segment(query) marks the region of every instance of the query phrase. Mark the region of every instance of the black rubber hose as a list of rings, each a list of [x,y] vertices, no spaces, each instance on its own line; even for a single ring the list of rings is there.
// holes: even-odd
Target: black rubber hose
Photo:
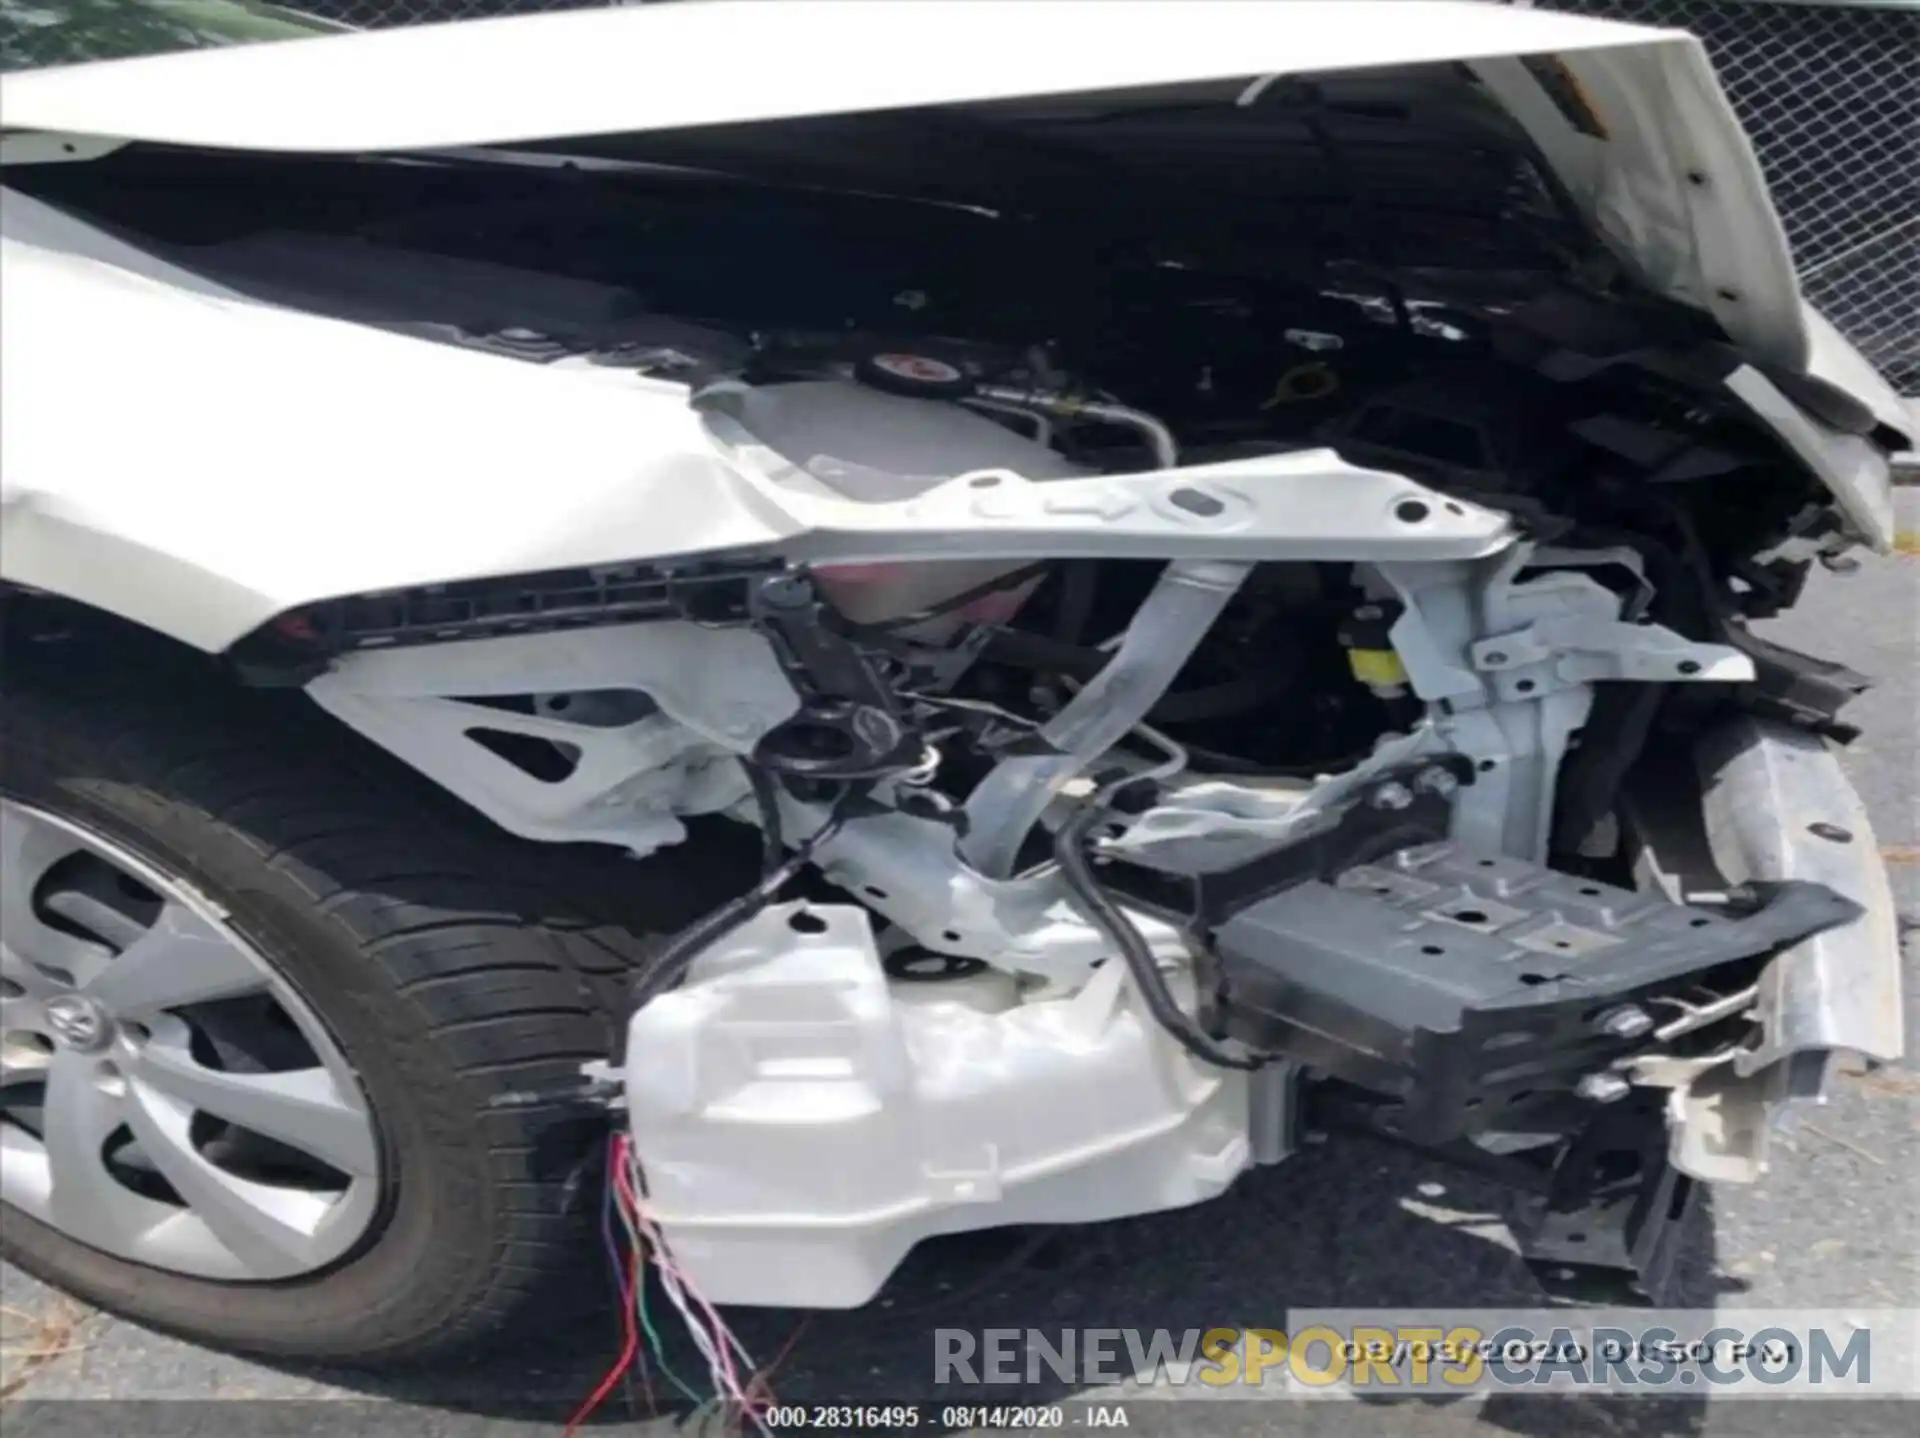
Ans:
[[[773,777],[761,766],[743,758],[740,762],[750,785],[761,821],[762,837],[762,877],[773,873],[782,863],[785,852],[783,829],[778,802],[778,790]]]
[[[1062,564],[1060,592],[1051,629],[1053,638],[1066,644],[1075,644],[1083,640],[1097,600],[1099,571],[1098,561],[1073,559]]]
[[[1059,675],[1085,682],[1096,676],[1112,657],[1103,651],[1025,630],[1003,629],[993,633],[982,652],[985,659],[1014,667]]]
[[[1268,764],[1246,759],[1202,746],[1183,739],[1182,743],[1195,767],[1204,772],[1255,778],[1312,778],[1353,768],[1368,757],[1372,750],[1300,764]]]
[[[843,801],[820,829],[803,841],[785,861],[770,871],[753,888],[717,908],[671,940],[633,987],[630,1012],[637,1012],[681,978],[701,952],[766,908],[811,862],[815,851],[838,831],[847,818],[848,801]]]
[[[1206,1063],[1235,1070],[1257,1070],[1270,1061],[1269,1057],[1228,1045],[1206,1033],[1175,1001],[1142,934],[1096,879],[1086,852],[1086,839],[1105,812],[1099,804],[1090,802],[1061,826],[1055,837],[1054,854],[1075,905],[1117,947],[1153,1019],[1191,1054]]]

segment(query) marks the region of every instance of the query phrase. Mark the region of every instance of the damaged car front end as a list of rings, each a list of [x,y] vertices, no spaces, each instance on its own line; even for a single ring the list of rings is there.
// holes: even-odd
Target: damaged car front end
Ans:
[[[1770,1130],[1844,1059],[1901,1057],[1899,948],[1880,850],[1836,755],[1862,677],[1754,634],[1824,564],[1891,543],[1890,458],[1913,445],[1900,405],[1804,307],[1751,154],[1691,38],[1480,5],[1400,5],[1388,36],[1357,6],[1106,6],[1114,55],[1048,48],[1092,7],[919,5],[838,12],[888,74],[829,53],[806,81],[679,88],[679,106],[605,94],[479,99],[460,78],[435,115],[321,121],[299,105],[334,55],[430,49],[418,36],[331,38],[241,60],[277,99],[242,146],[218,96],[48,73],[9,99],[35,150],[8,174],[6,346],[46,358],[7,382],[7,580],[132,619],[229,660],[246,682],[289,686],[518,836],[656,854],[709,814],[758,826],[766,855],[735,898],[651,957],[618,1013],[622,1040],[593,1071],[618,1102],[675,1260],[716,1303],[860,1305],[921,1238],[967,1228],[1096,1220],[1205,1201],[1318,1132],[1377,1134],[1495,1176],[1536,1199],[1522,1247],[1543,1274],[1658,1288],[1694,1183],[1756,1181]],[[676,14],[561,16],[581,43],[719,35],[715,4]],[[59,425],[80,384],[132,395],[118,427]],[[140,483],[140,453],[196,456],[166,489]],[[52,163],[46,135],[83,136],[80,162]],[[191,418],[214,378],[224,415]]]

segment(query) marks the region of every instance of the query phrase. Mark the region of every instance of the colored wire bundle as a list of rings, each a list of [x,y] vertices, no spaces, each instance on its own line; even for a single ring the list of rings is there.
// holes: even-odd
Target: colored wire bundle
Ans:
[[[689,1400],[703,1417],[717,1410],[731,1429],[747,1423],[766,1438],[760,1414],[772,1400],[767,1371],[756,1371],[754,1361],[712,1305],[673,1260],[658,1226],[645,1213],[640,1197],[645,1190],[638,1157],[627,1134],[617,1134],[610,1140],[602,1232],[622,1306],[622,1345],[615,1363],[568,1421],[564,1438],[572,1438],[637,1366],[650,1408],[656,1412],[647,1353],[666,1379]],[[672,1369],[649,1308],[646,1267],[650,1260],[663,1291],[707,1365],[714,1397],[706,1398]]]

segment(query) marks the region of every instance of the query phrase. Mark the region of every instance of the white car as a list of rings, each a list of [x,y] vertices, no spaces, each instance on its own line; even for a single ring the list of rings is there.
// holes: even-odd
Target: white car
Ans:
[[[1810,570],[1891,545],[1890,462],[1916,442],[1900,400],[1802,298],[1760,171],[1696,41],[1684,34],[1474,3],[783,3],[625,7],[100,61],[8,76],[0,147],[0,575],[7,628],[0,733],[0,1250],[87,1299],[223,1346],[372,1365],[481,1338],[581,1259],[609,1129],[628,1135],[676,1268],[717,1304],[861,1305],[920,1238],[968,1228],[1091,1221],[1206,1201],[1316,1133],[1385,1135],[1540,1193],[1522,1249],[1547,1274],[1657,1291],[1696,1184],[1755,1180],[1772,1120],[1820,1090],[1837,1055],[1892,1061],[1902,1048],[1894,917],[1873,834],[1833,755],[1861,676],[1757,638],[1747,623],[1793,605]]]

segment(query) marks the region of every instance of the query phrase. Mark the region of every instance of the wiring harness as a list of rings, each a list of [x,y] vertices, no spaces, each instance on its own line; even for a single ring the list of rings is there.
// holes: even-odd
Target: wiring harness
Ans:
[[[768,1365],[758,1367],[742,1343],[675,1261],[660,1230],[644,1210],[645,1179],[638,1155],[627,1134],[612,1135],[606,1155],[607,1175],[601,1225],[607,1255],[621,1303],[621,1348],[613,1365],[567,1421],[564,1438],[573,1438],[622,1384],[638,1376],[650,1414],[660,1410],[653,1386],[654,1369],[695,1408],[688,1432],[704,1432],[710,1423],[724,1433],[750,1429],[767,1436],[763,1414],[775,1402],[770,1379],[797,1343],[807,1324],[804,1319]],[[673,1368],[649,1302],[648,1268],[706,1364],[707,1396]]]

